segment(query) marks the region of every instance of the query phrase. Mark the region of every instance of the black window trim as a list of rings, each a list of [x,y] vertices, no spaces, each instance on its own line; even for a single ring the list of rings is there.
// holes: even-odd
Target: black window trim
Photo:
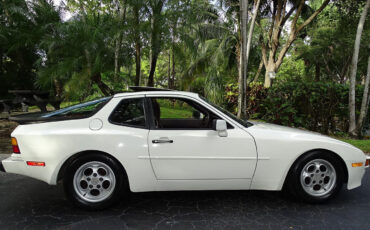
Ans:
[[[195,103],[199,106],[212,113],[219,117],[220,117],[220,116],[212,111],[208,108],[197,101],[191,98],[187,97],[183,97],[180,95],[149,95],[144,97],[146,97],[146,98],[149,110],[149,118],[148,118],[150,125],[149,129],[152,130],[190,130],[194,131],[199,130],[199,131],[210,130],[214,130],[211,128],[159,128],[155,127],[154,115],[151,98],[165,98],[163,99],[173,98],[182,100],[187,101],[185,100],[190,100],[194,103]],[[222,119],[226,121],[228,125],[228,129],[234,129],[235,127],[233,124],[226,120],[221,117],[221,120]]]
[[[114,125],[126,127],[144,129],[150,129],[149,118],[149,113],[148,104],[145,96],[143,95],[141,95],[137,97],[125,97],[120,100],[114,108],[109,115],[108,119],[109,123],[113,124]],[[119,123],[111,120],[111,117],[114,111],[115,111],[122,101],[126,100],[130,100],[131,99],[139,99],[143,100],[144,106],[144,112],[145,122],[145,126],[132,125]]]

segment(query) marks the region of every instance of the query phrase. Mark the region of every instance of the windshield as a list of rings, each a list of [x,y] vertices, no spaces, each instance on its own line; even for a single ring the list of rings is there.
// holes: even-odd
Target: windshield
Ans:
[[[253,125],[253,124],[247,121],[245,121],[237,117],[233,114],[225,109],[211,102],[207,99],[201,96],[199,97],[206,102],[219,110],[229,117],[233,120],[245,127],[249,127]]]
[[[45,118],[54,117],[59,117],[63,116],[68,117],[83,117],[91,115],[98,111],[101,108],[112,98],[110,97],[104,97],[106,98],[102,98],[95,100],[79,104],[68,107],[48,113],[45,114],[41,117]]]

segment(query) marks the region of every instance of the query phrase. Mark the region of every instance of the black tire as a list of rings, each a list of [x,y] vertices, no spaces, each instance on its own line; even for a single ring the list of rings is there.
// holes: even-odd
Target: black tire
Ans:
[[[128,188],[128,181],[127,176],[124,170],[118,162],[110,157],[100,153],[96,153],[88,153],[81,156],[72,161],[66,170],[64,175],[63,182],[65,193],[67,198],[75,205],[81,208],[88,210],[99,210],[107,208],[119,203],[120,199],[122,195],[127,192]],[[100,162],[110,167],[114,174],[115,180],[115,184],[111,191],[110,195],[100,201],[96,202],[90,202],[86,200],[81,198],[74,186],[74,177],[78,169],[89,162]]]
[[[344,181],[345,175],[344,176],[345,171],[339,159],[333,154],[329,152],[321,151],[313,151],[304,155],[297,160],[291,168],[289,172],[284,186],[284,190],[291,198],[309,203],[323,203],[336,196],[340,191]],[[336,178],[328,192],[324,191],[323,195],[312,195],[305,191],[304,186],[301,182],[301,173],[305,166],[310,162],[315,160],[324,160],[328,162],[332,165],[335,170]]]

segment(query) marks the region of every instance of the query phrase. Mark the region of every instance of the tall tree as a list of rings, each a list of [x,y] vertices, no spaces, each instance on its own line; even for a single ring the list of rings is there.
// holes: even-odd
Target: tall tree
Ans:
[[[140,26],[140,6],[138,1],[135,1],[133,5],[133,12],[134,22],[136,26],[136,28],[134,32],[135,48],[135,85],[138,86],[141,84],[141,45]]]
[[[247,22],[242,22],[244,17],[248,18],[248,14],[244,11],[248,11],[248,7],[245,7],[244,4],[248,5],[248,1],[240,0],[241,7],[241,24],[246,23],[243,29],[241,25],[241,32],[243,31],[241,39],[241,55],[239,67],[240,68],[239,73],[243,73],[242,80],[239,74],[239,80],[238,109],[238,116],[243,119],[247,118],[246,117],[246,100],[247,102],[246,93],[247,82],[248,68],[249,56],[250,52],[253,33],[255,23],[259,9],[260,4],[260,0],[255,1],[255,9],[251,21],[249,29],[247,38],[243,38],[243,36],[246,36]],[[242,55],[245,55],[245,60],[242,60]],[[242,44],[246,42],[247,43],[245,46]]]
[[[151,0],[149,1],[150,21],[151,26],[150,37],[150,69],[147,86],[154,86],[154,76],[157,62],[159,54],[161,50],[161,38],[163,27],[162,12],[165,1],[166,0]]]
[[[7,96],[9,89],[36,89],[37,84],[34,84],[36,77],[38,61],[44,54],[39,46],[41,40],[44,35],[53,32],[53,25],[61,20],[59,8],[55,7],[51,1],[43,0],[37,0],[30,2],[23,0],[2,0],[0,4],[0,92],[0,96]]]
[[[238,117],[242,118],[242,119],[246,118],[246,89],[247,67],[247,48],[248,38],[247,34],[248,16],[248,0],[240,0],[240,23],[239,27],[240,33],[240,48],[239,67],[239,71],[238,84],[239,88],[238,101]]]
[[[366,18],[368,10],[370,6],[370,0],[367,0],[366,4],[361,15],[358,25],[356,34],[356,38],[354,46],[354,52],[352,57],[350,77],[349,105],[349,133],[354,136],[358,136],[361,134],[363,121],[364,119],[364,115],[360,116],[361,120],[356,123],[355,105],[355,89],[356,81],[357,67],[359,51],[362,33]],[[362,106],[365,108],[361,108],[361,112],[364,113],[366,105],[368,105],[367,100],[367,94],[368,83],[368,79],[364,82],[367,82],[367,85],[365,85],[364,96],[365,101],[362,102]],[[369,76],[366,77],[369,78]]]
[[[104,95],[110,95],[114,93],[113,89],[103,80],[105,74],[109,71],[112,73],[114,68],[114,53],[116,29],[115,24],[115,17],[111,14],[103,14],[104,6],[99,2],[92,1],[87,3],[83,1],[72,1],[68,3],[77,10],[78,16],[73,20],[55,25],[56,33],[49,34],[43,38],[42,44],[45,49],[45,62],[41,67],[39,73],[38,82],[40,86],[46,86],[50,81],[51,76],[66,83],[66,89],[69,94],[76,94],[81,93],[80,98],[88,96],[91,92],[92,86],[96,85]],[[81,92],[81,88],[85,89]]]
[[[145,7],[148,1],[138,0],[126,0],[128,5],[127,20],[128,25],[125,29],[127,30],[128,34],[127,39],[133,48],[134,51],[133,54],[135,65],[135,77],[133,83],[134,85],[139,86],[142,80],[142,67],[141,65],[143,53],[142,55],[143,44],[145,43],[145,39],[143,35],[146,35],[145,24],[145,18],[147,18],[146,9]]]
[[[246,61],[245,66],[246,64],[247,74],[248,72],[248,66],[250,53],[252,40],[255,24],[255,23],[259,9],[261,1],[262,0],[255,0],[254,3],[254,13],[253,13],[249,29],[248,34],[248,39],[246,55]],[[263,62],[259,65],[262,66]],[[258,74],[256,74],[256,75],[258,79]],[[259,68],[260,69],[262,67],[259,67]]]
[[[306,0],[301,0],[292,2],[292,5],[289,5],[287,0],[273,0],[267,2],[267,4],[264,8],[264,10],[269,9],[268,14],[269,16],[271,11],[271,22],[265,36],[262,32],[261,35],[261,45],[262,57],[266,71],[265,76],[265,87],[271,87],[271,80],[270,75],[274,75],[281,65],[289,49],[300,33],[328,4],[331,0],[325,0],[320,7],[305,19],[302,23],[298,23],[300,17],[301,19],[303,9],[309,7],[305,4]],[[289,20],[293,13],[295,13],[292,20],[290,22],[290,31],[284,44],[280,39],[283,29],[286,24]]]
[[[115,44],[114,59],[114,78],[115,82],[118,82],[119,72],[120,65],[119,60],[122,43],[123,34],[122,30],[125,23],[126,15],[127,4],[127,0],[122,0],[115,4],[118,12],[118,23],[119,28],[117,32],[118,32]]]
[[[369,43],[368,50],[369,55],[368,59],[367,74],[365,80],[363,96],[361,105],[360,114],[359,116],[357,125],[358,135],[361,135],[361,131],[365,121],[369,107],[370,99],[369,89],[370,79],[370,45]]]

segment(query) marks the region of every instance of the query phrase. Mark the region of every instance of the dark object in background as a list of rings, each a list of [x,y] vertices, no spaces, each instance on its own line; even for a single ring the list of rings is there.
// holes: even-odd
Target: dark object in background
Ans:
[[[9,90],[8,92],[15,95],[15,99],[1,100],[0,103],[0,112],[10,113],[13,110],[17,110],[22,109],[23,112],[28,112],[28,108],[29,106],[33,106],[35,105],[39,107],[42,112],[47,112],[46,108],[47,104],[51,104],[55,109],[60,109],[60,106],[61,100],[55,100],[50,98],[48,92],[43,92],[31,90]]]

